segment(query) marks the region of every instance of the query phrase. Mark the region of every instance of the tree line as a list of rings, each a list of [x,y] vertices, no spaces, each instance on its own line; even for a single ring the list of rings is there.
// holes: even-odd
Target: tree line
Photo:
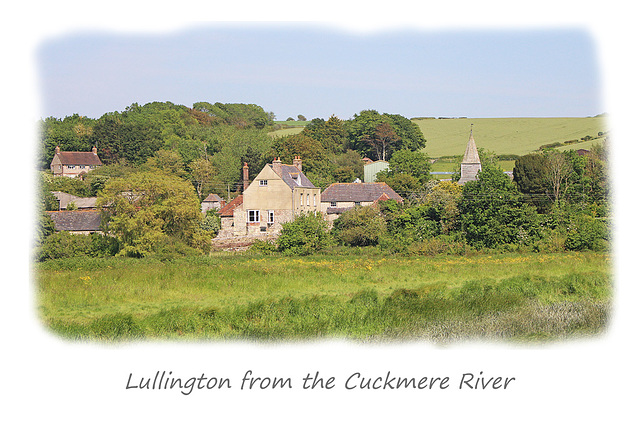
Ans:
[[[254,104],[230,104],[198,102],[191,107],[165,102],[154,102],[143,105],[132,104],[123,111],[108,112],[96,120],[76,114],[61,119],[50,117],[40,121],[39,167],[43,172],[40,184],[42,195],[40,202],[42,211],[56,209],[56,203],[49,191],[62,191],[81,197],[113,197],[114,188],[136,187],[141,192],[140,182],[162,187],[163,176],[170,176],[176,188],[194,192],[196,203],[212,192],[230,200],[242,190],[241,172],[243,163],[248,163],[250,179],[254,178],[265,165],[278,156],[284,163],[292,163],[294,156],[302,156],[304,173],[317,185],[323,188],[334,182],[350,182],[358,178],[363,179],[363,156],[389,156],[399,150],[418,150],[425,147],[425,140],[416,124],[401,116],[366,110],[345,121],[333,116],[326,120],[318,118],[312,120],[300,134],[274,138],[268,133],[273,127],[274,114]],[[168,217],[161,218],[154,210],[139,209],[129,213],[130,224],[136,223],[143,233],[122,229],[122,236],[146,235],[159,237],[145,242],[140,239],[119,239],[117,252],[140,256],[153,252],[164,238],[172,235]],[[90,151],[95,146],[104,166],[88,172],[82,180],[54,176],[47,172],[57,146],[63,151]],[[112,219],[110,227],[122,226],[114,209],[123,204],[114,198],[102,205],[107,217]],[[185,242],[189,247],[201,249],[204,238],[192,230],[186,239],[184,233],[176,239]],[[215,232],[215,220],[206,217],[200,227]],[[40,228],[45,235],[52,234],[49,224]],[[195,214],[183,212],[183,217],[195,220]],[[172,203],[170,198],[159,203]]]

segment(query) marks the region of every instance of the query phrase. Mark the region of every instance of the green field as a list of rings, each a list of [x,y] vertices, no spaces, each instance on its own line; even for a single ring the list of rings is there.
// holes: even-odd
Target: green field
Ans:
[[[427,141],[424,151],[431,157],[463,155],[469,138],[469,132],[473,123],[473,135],[478,148],[484,148],[499,154],[510,154],[523,155],[538,149],[541,145],[580,139],[588,135],[594,138],[593,140],[564,146],[563,149],[570,149],[589,148],[595,142],[603,140],[597,137],[599,132],[608,132],[608,127],[604,116],[585,118],[473,118],[445,119],[413,119],[414,123],[418,124]]]
[[[609,255],[600,253],[554,253],[550,254],[471,254],[466,256],[408,257],[386,257],[380,254],[358,255],[317,255],[301,258],[295,257],[225,254],[162,261],[151,259],[69,259],[40,263],[35,266],[38,294],[38,310],[42,321],[56,333],[72,339],[303,339],[325,337],[343,337],[368,340],[416,338],[442,342],[468,338],[519,340],[557,339],[601,333],[606,327],[611,291]]]
[[[497,154],[508,154],[523,155],[538,149],[542,145],[579,139],[590,135],[594,140],[563,146],[558,149],[588,149],[596,142],[600,142],[604,139],[598,136],[598,132],[605,132],[609,130],[605,116],[581,118],[467,118],[445,119],[412,119],[419,126],[427,141],[424,151],[432,158],[447,156],[463,155],[468,141],[470,128],[472,123],[474,136],[478,148],[484,148]],[[302,128],[289,128],[270,133],[275,136],[289,135],[301,132]]]

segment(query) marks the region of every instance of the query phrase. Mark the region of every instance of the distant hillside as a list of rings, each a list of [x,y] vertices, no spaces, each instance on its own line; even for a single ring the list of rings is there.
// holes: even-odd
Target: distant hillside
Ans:
[[[609,129],[604,116],[584,118],[474,118],[438,119],[412,119],[414,123],[418,124],[427,141],[425,152],[432,157],[459,155],[464,153],[469,136],[469,132],[472,123],[474,138],[478,147],[493,151],[497,154],[510,154],[523,155],[536,150],[542,145],[581,139],[590,135],[594,140],[563,146],[558,149],[570,149],[589,148],[594,142],[602,141],[604,137],[598,137],[598,132],[607,132]]]
[[[431,157],[463,155],[468,141],[470,128],[473,122],[474,138],[478,147],[493,151],[497,154],[510,154],[523,155],[536,150],[543,145],[582,139],[587,136],[592,136],[592,140],[558,147],[558,150],[588,148],[595,142],[601,142],[604,137],[598,137],[598,133],[609,131],[605,116],[582,118],[463,118],[441,119],[411,119],[419,126],[427,141],[424,151]],[[269,133],[273,136],[283,136],[301,132],[303,127],[293,127]]]

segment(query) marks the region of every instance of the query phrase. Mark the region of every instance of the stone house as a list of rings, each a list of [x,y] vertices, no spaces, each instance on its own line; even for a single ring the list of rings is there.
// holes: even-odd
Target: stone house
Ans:
[[[368,183],[336,183],[332,184],[322,192],[321,199],[321,210],[325,215],[325,219],[332,221],[338,217],[343,211],[359,206],[364,206],[371,205],[377,202],[390,199],[402,202],[403,200],[387,183]]]
[[[293,220],[296,215],[308,212],[320,212],[320,189],[313,184],[302,172],[302,161],[299,157],[295,157],[292,165],[282,164],[280,159],[274,159],[273,163],[265,165],[253,181],[249,182],[247,163],[243,168],[243,177],[244,189],[243,194],[230,202],[220,210],[219,214],[221,218],[221,230],[218,237],[222,238],[248,236],[256,237],[279,234],[283,223]]]
[[[66,152],[60,151],[60,147],[56,147],[54,156],[50,166],[53,176],[77,177],[90,171],[102,165],[102,163],[98,156],[96,147],[93,147],[92,152]]]

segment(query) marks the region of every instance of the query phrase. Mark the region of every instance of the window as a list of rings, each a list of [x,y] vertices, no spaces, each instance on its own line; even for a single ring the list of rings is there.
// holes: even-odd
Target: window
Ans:
[[[300,196],[300,206],[303,206],[304,202],[304,196],[302,193]]]
[[[330,203],[330,207],[337,207],[337,202],[335,201],[331,201]]]
[[[310,204],[310,196],[311,195],[307,194],[307,206],[311,205]]]
[[[316,198],[316,194],[314,194],[313,197],[313,205],[316,206],[317,206]]]
[[[259,180],[259,186],[267,186],[267,180]]]
[[[250,223],[256,223],[260,222],[259,211],[260,210],[248,210],[247,213],[247,222]]]
[[[353,203],[355,204],[353,205],[357,206],[361,206],[361,202],[357,201]]]
[[[268,213],[268,224],[274,224],[275,222],[275,215],[273,210],[269,210]]]

